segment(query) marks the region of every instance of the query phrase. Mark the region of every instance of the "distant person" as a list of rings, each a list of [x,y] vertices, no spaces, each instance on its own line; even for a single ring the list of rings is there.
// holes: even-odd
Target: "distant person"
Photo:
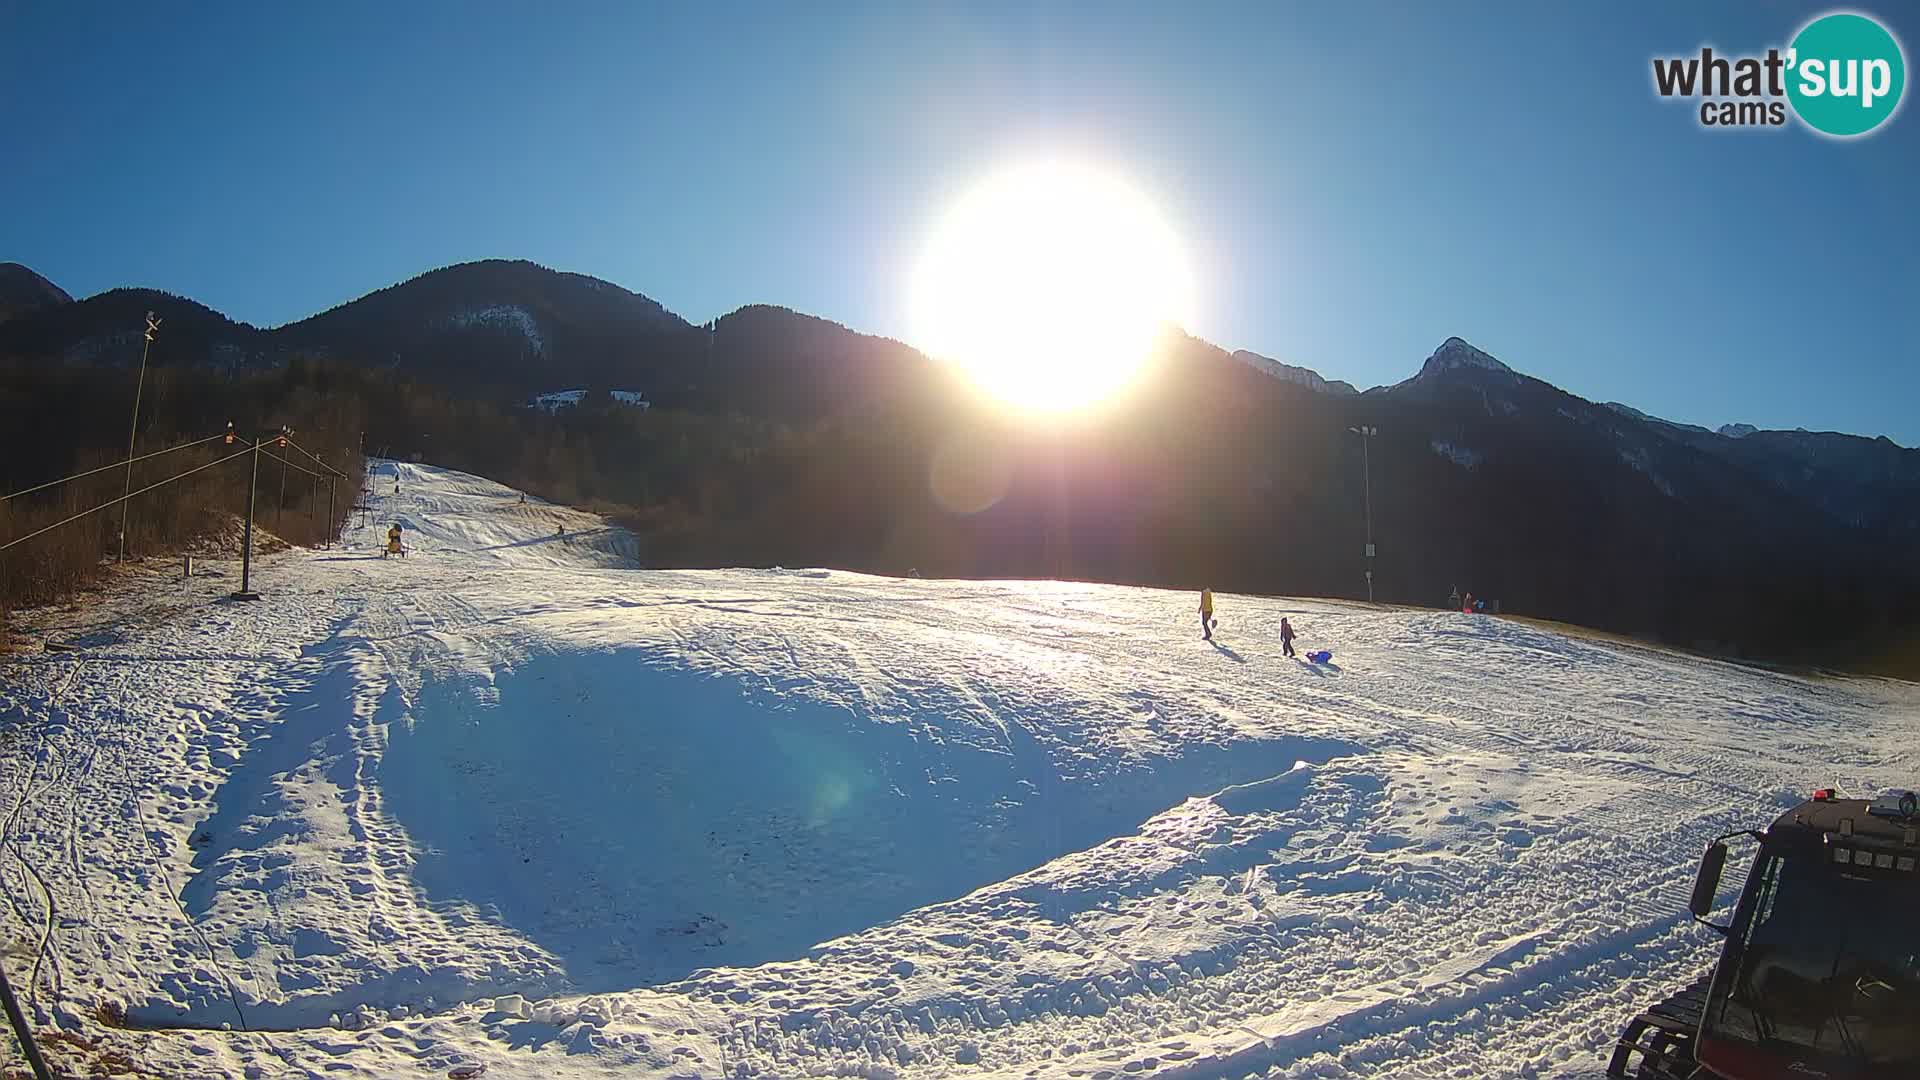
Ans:
[[[403,554],[402,539],[402,528],[400,523],[395,522],[387,532],[387,545],[383,556]]]
[[[1469,592],[1465,594],[1462,612],[1472,614],[1474,601],[1472,594]]]
[[[1292,657],[1296,655],[1292,644],[1296,636],[1288,618],[1283,617],[1280,629],[1280,636],[1283,646],[1283,652],[1285,656]]]
[[[1448,606],[1450,610],[1459,610],[1462,605],[1462,601],[1461,594],[1456,584],[1451,589],[1448,599]]]
[[[1201,591],[1199,610],[1203,631],[1203,639],[1211,642],[1211,629],[1214,624],[1213,616],[1214,606],[1212,591],[1208,588]]]
[[[1474,601],[1474,611],[1477,613],[1484,613],[1486,604],[1484,599]]]

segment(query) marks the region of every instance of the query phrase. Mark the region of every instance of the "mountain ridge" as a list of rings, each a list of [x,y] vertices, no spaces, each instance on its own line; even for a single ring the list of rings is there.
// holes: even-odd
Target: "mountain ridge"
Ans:
[[[275,327],[257,327],[184,296],[158,289],[120,286],[76,301],[22,263],[0,263],[0,354],[48,356],[81,363],[137,363],[144,310],[161,310],[170,339],[188,335],[174,353],[216,370],[282,365],[296,356],[353,359],[376,366],[405,367],[408,348],[431,354],[423,369],[447,377],[447,338],[471,347],[476,338],[516,359],[554,362],[553,323],[575,330],[586,317],[607,319],[616,335],[679,339],[668,350],[681,359],[708,350],[703,328],[761,320],[769,313],[783,313],[801,327],[814,322],[871,346],[920,355],[909,344],[776,304],[747,303],[699,327],[644,294],[590,275],[558,270],[527,260],[481,259],[431,269]],[[1446,338],[1406,380],[1361,391],[1349,382],[1327,378],[1313,368],[1289,364],[1246,348],[1221,353],[1270,377],[1338,398],[1389,393],[1465,371],[1542,383],[1456,335]],[[543,392],[560,382],[630,385],[651,372],[621,370],[608,356],[621,350],[605,329],[586,334],[593,359],[532,381],[508,377],[516,392]],[[1714,429],[1669,421],[1620,402],[1599,405],[1644,423],[1732,440],[1771,430],[1733,423]],[[425,313],[404,329],[401,349],[394,349],[392,327],[404,305],[426,295]],[[7,313],[8,287],[18,281],[50,302]],[[1909,449],[1883,435],[1833,433]],[[597,295],[600,304],[584,305],[564,299]],[[446,295],[465,292],[464,303]]]
[[[21,314],[72,302],[71,296],[49,280],[25,265],[15,262],[0,262],[0,322]]]

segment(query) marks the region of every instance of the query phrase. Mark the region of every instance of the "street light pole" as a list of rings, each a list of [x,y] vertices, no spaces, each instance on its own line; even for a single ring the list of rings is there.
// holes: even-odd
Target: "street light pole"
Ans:
[[[1350,431],[1361,436],[1363,448],[1363,494],[1365,502],[1365,519],[1366,537],[1364,556],[1367,561],[1365,573],[1369,603],[1374,602],[1373,585],[1373,562],[1376,551],[1372,533],[1370,487],[1370,440],[1378,434],[1378,427],[1365,425],[1357,427],[1349,427]]]
[[[240,590],[232,595],[232,600],[257,601],[261,597],[250,588],[250,576],[253,547],[253,532],[258,474],[258,465],[262,439],[255,437],[253,447],[243,545],[243,576]]]
[[[160,323],[151,310],[147,314],[141,365],[130,427],[128,461],[123,488],[122,519],[119,533],[117,561],[124,562],[126,557],[126,537],[129,517],[132,460],[134,456],[138,414],[143,393],[144,375],[150,349]]]

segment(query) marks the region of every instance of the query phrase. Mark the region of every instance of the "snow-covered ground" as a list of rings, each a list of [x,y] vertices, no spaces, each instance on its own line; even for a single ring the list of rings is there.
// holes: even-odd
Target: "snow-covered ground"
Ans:
[[[587,388],[575,388],[536,395],[526,406],[552,414],[564,409],[576,407],[587,397]],[[608,392],[614,402],[645,410],[651,407],[641,391],[616,389]]]
[[[339,551],[289,551],[260,561],[255,604],[224,602],[233,573],[122,589],[89,621],[56,632],[79,648],[0,661],[7,967],[40,1025],[76,1033],[95,1051],[53,1050],[70,1067],[115,1051],[162,1077],[529,1077],[1597,1077],[1605,1050],[1631,1012],[1710,965],[1712,941],[1681,914],[1698,847],[1709,834],[1765,821],[1819,784],[1874,791],[1920,780],[1920,690],[1906,683],[1798,678],[1456,613],[1221,595],[1216,643],[1200,641],[1191,594],[1083,584],[898,580],[827,571],[642,571],[630,535],[477,478],[419,465],[381,464],[370,491],[376,510]],[[1282,657],[1275,632],[1283,614],[1334,662],[1315,666]],[[377,556],[392,520],[407,528],[405,559]]]

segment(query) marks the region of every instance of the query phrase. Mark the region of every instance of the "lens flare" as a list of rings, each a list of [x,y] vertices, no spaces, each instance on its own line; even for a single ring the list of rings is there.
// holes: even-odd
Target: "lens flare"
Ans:
[[[1005,494],[1010,480],[1011,466],[1007,455],[1000,446],[979,434],[968,432],[949,437],[936,449],[931,462],[929,481],[930,491],[936,502],[947,511],[962,514],[976,514],[997,504]]]

